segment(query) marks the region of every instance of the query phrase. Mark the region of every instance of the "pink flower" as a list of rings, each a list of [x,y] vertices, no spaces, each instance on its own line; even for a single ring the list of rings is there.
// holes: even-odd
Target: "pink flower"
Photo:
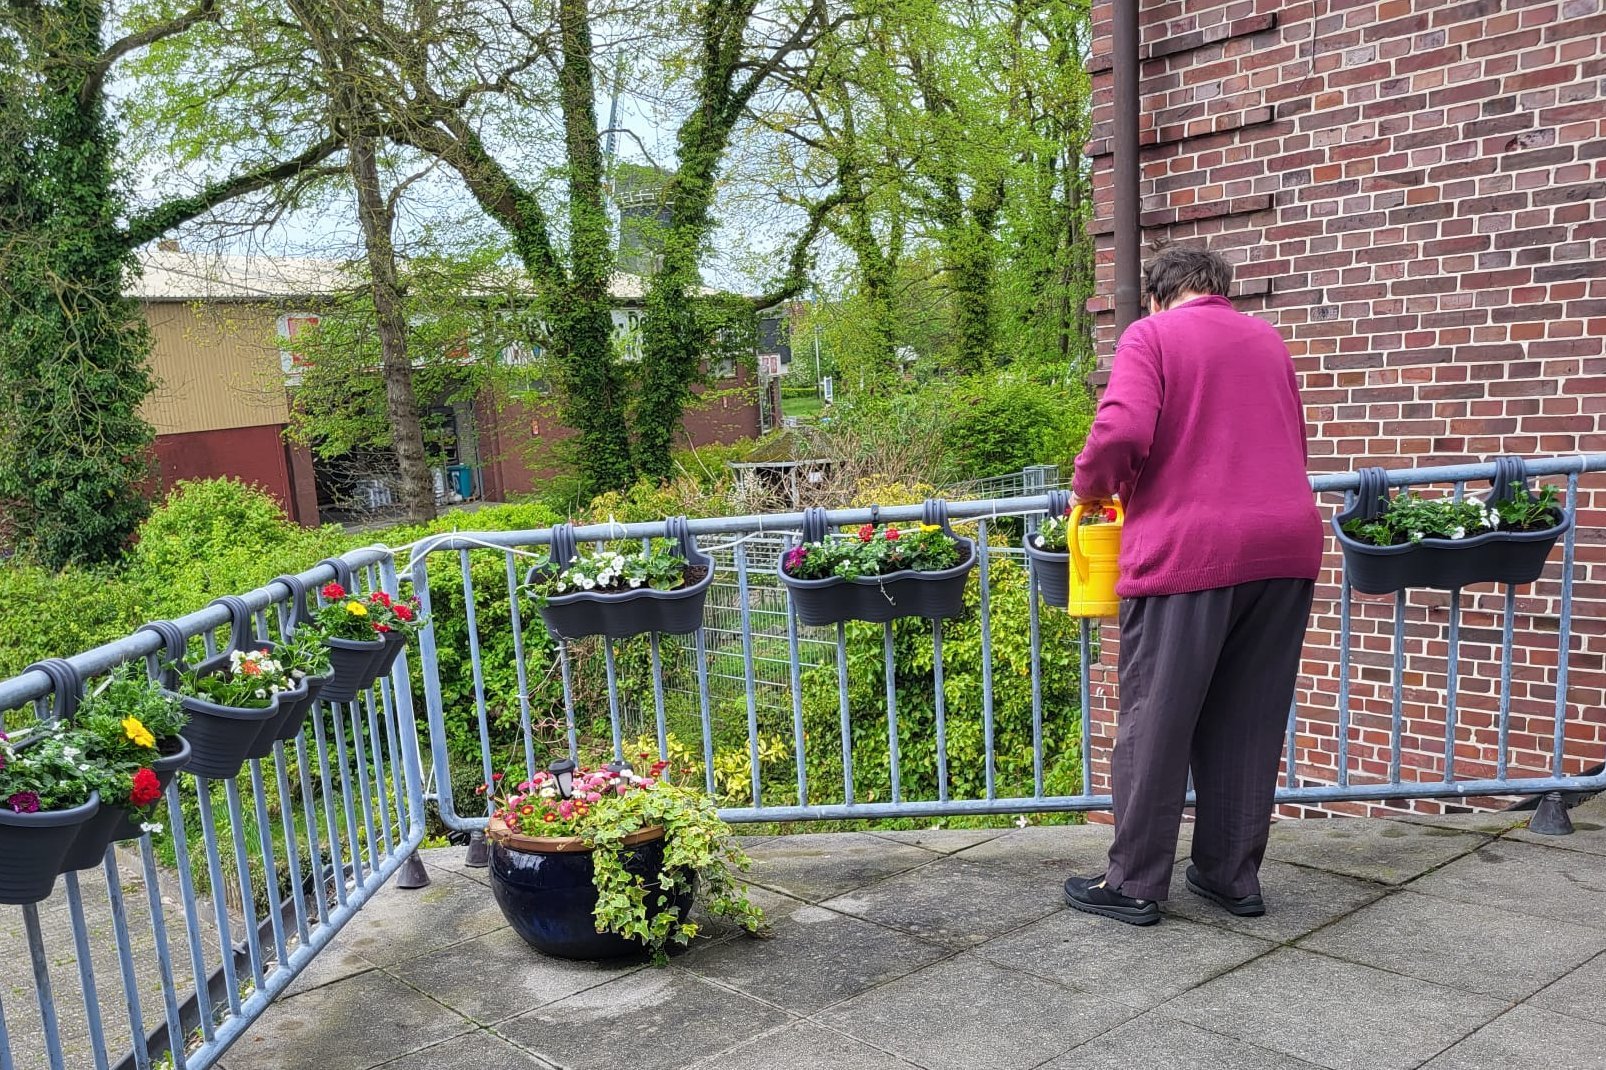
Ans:
[[[558,812],[561,818],[566,820],[572,818],[574,811],[574,803],[570,800],[563,800],[558,805]]]
[[[588,791],[585,796],[586,801],[589,803],[596,803],[600,801],[601,795],[595,791]]]
[[[37,813],[40,809],[39,797],[33,792],[23,791],[12,794],[7,801],[12,810],[17,813]]]

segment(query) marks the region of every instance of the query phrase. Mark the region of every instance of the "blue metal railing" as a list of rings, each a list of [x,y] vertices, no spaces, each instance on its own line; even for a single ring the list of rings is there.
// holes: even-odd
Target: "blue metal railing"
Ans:
[[[953,522],[975,525],[979,552],[972,598],[963,620],[808,629],[799,624],[774,573],[773,538],[801,529],[802,514],[695,519],[689,524],[735,588],[734,618],[690,636],[552,644],[520,585],[525,566],[544,557],[551,531],[443,534],[414,546],[403,573],[382,547],[345,555],[371,590],[411,581],[430,618],[416,652],[355,703],[320,706],[301,734],[222,784],[181,774],[167,792],[167,840],[139,839],[136,856],[110,851],[99,873],[63,877],[54,902],[17,908],[22,930],[0,925],[0,957],[30,964],[31,994],[0,996],[0,1068],[149,1067],[168,1050],[175,1068],[209,1068],[414,853],[431,799],[449,828],[479,830],[486,814],[456,790],[510,766],[540,767],[552,751],[682,748],[733,822],[1082,811],[1109,807],[1109,796],[1095,791],[1091,680],[1098,632],[1038,603],[1031,563],[1012,548],[1051,505],[1045,493],[948,505]],[[1439,655],[1413,650],[1407,610],[1427,612],[1418,601],[1364,599],[1340,583],[1336,695],[1331,709],[1292,709],[1281,802],[1496,796],[1606,789],[1606,776],[1567,775],[1568,669],[1573,643],[1575,533],[1568,532],[1541,587],[1523,595],[1543,598],[1555,632],[1518,625],[1526,611],[1509,588],[1502,598],[1498,692],[1482,706],[1461,694],[1462,596],[1449,594]],[[1554,701],[1548,755],[1512,761],[1514,653],[1554,650]],[[1352,710],[1360,618],[1391,640],[1386,677],[1364,687],[1392,686],[1383,727]],[[1444,663],[1444,714],[1432,737],[1406,717],[1406,688],[1415,656]],[[144,632],[68,659],[85,679],[143,659],[153,673],[163,640]],[[32,705],[49,717],[53,678],[33,670],[0,683],[0,711]],[[1492,464],[1392,472],[1390,485],[1464,487],[1493,476]],[[1578,500],[1581,475],[1606,471],[1606,454],[1530,461],[1530,476],[1565,477],[1568,503]],[[284,633],[291,591],[278,581],[243,596],[264,635]],[[174,622],[210,654],[230,613],[215,605]],[[1492,717],[1494,757],[1458,759],[1464,718]],[[832,524],[919,522],[920,505],[836,511]],[[663,523],[578,528],[581,541],[660,537]],[[1299,735],[1332,726],[1333,767],[1300,758]],[[1321,475],[1311,481],[1327,505],[1354,497],[1356,475]],[[787,702],[759,701],[760,665],[784,665]],[[416,733],[415,697],[421,694],[431,747],[427,769]],[[310,586],[333,576],[327,563],[299,575]],[[721,676],[742,686],[727,693],[709,682]],[[929,714],[929,735],[907,727]],[[140,886],[124,883],[131,864]]]
[[[27,952],[0,942],[0,959],[32,969],[13,971],[18,984],[31,972],[32,1000],[0,1002],[0,1070],[130,1067],[145,1070],[165,1056],[176,1070],[209,1068],[411,856],[424,835],[423,783],[411,690],[405,654],[391,675],[353,703],[319,704],[293,741],[275,743],[271,757],[250,760],[238,778],[221,782],[180,774],[166,791],[166,830],[160,854],[150,834],[132,843],[138,859],[111,848],[99,870],[64,875],[52,900],[14,908],[21,916]],[[164,640],[151,631],[142,632],[68,659],[85,679],[143,659],[154,676]],[[42,717],[51,717],[53,682],[38,670],[0,682],[0,710],[34,705]],[[290,590],[278,582],[244,595],[262,636],[284,635]],[[397,590],[394,558],[386,550],[366,550],[346,556],[370,589]],[[216,630],[229,621],[228,609],[214,605],[173,622],[210,655],[218,650]],[[117,984],[96,966],[107,922],[114,938]],[[307,584],[321,584],[334,576],[323,564],[300,575]],[[125,886],[124,868],[136,864],[140,894]],[[77,985],[52,971],[73,962]]]
[[[743,801],[726,789],[722,816],[736,822],[986,815],[1108,809],[1110,795],[1087,790],[1093,779],[1089,680],[1079,671],[1079,710],[1043,708],[1043,623],[1048,610],[1030,598],[1026,624],[1031,666],[1032,775],[1029,790],[998,791],[994,681],[992,578],[1002,561],[1017,569],[1018,552],[988,539],[1000,523],[1016,517],[1030,530],[1048,507],[1047,494],[948,504],[949,518],[977,525],[980,688],[963,709],[955,708],[944,686],[944,623],[924,624],[935,710],[937,785],[930,797],[908,797],[899,750],[899,682],[892,625],[880,630],[885,688],[879,710],[852,701],[848,666],[866,639],[839,625],[835,630],[802,629],[790,613],[785,627],[757,637],[745,615],[741,629],[745,711],[712,723],[706,635],[653,637],[655,734],[661,751],[675,711],[665,709],[660,663],[689,662],[696,679],[694,708],[677,722],[696,730],[707,785],[715,789],[716,734],[747,753],[751,790]],[[1336,760],[1328,778],[1298,762],[1296,740],[1302,720],[1297,707],[1290,710],[1287,753],[1278,802],[1318,804],[1351,800],[1522,795],[1552,791],[1595,791],[1606,787],[1606,776],[1567,776],[1564,767],[1576,526],[1568,531],[1560,553],[1554,751],[1548,773],[1510,776],[1506,748],[1511,722],[1511,667],[1518,610],[1515,591],[1505,590],[1496,776],[1457,776],[1456,765],[1460,593],[1448,597],[1448,666],[1441,775],[1412,778],[1402,757],[1414,742],[1403,727],[1406,595],[1397,596],[1393,653],[1393,717],[1387,777],[1358,776],[1350,763],[1353,593],[1342,581]],[[486,557],[505,560],[506,588],[496,593],[512,607],[521,604],[516,558],[543,558],[550,531],[442,535],[414,546],[408,573],[428,606],[433,584],[445,584],[465,607],[473,601],[471,562]],[[607,724],[603,745],[618,753],[631,744],[620,732],[619,642],[557,643],[554,656],[564,683],[562,715],[568,749],[575,754],[581,737]],[[821,639],[836,665],[841,755],[829,799],[806,775],[801,646],[809,639],[816,670]],[[793,716],[775,779],[760,769],[761,731],[755,714],[755,638],[784,644],[792,683]],[[482,828],[487,817],[478,807],[458,808],[432,628],[424,633],[423,685],[433,747],[434,797],[447,824],[462,831]],[[802,513],[692,519],[693,534],[733,551],[733,567],[745,606],[757,590],[777,587],[772,570],[751,570],[742,550],[746,540],[800,531]],[[1081,744],[1079,792],[1045,791],[1044,718],[1073,718]],[[983,789],[963,798],[951,793],[946,738],[956,717],[976,721],[983,738]],[[884,716],[887,727],[884,776],[889,798],[871,800],[856,791],[856,756],[867,722]],[[486,728],[496,718],[482,682],[481,661],[487,622],[480,618],[468,628],[479,737],[479,775],[501,771]],[[1496,472],[1492,463],[1394,471],[1388,478],[1393,487],[1443,485],[1460,495],[1468,482],[1490,480]],[[1580,474],[1606,471],[1606,454],[1534,460],[1526,465],[1530,477],[1566,477],[1567,502],[1577,498]],[[921,505],[834,511],[829,518],[834,525],[919,522]],[[577,540],[595,542],[663,536],[662,522],[578,528]],[[1313,476],[1316,494],[1352,499],[1360,479],[1354,473]],[[586,700],[578,699],[576,681],[599,647],[608,675]],[[1081,668],[1089,665],[1096,651],[1096,630],[1083,621],[1075,640]],[[531,700],[521,681],[518,701],[526,708]],[[771,802],[784,790],[787,802]]]

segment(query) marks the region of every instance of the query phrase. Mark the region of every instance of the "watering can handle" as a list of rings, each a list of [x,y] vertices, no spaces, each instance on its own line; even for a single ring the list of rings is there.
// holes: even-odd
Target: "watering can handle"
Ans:
[[[1081,522],[1089,503],[1079,501],[1075,505],[1068,520],[1069,531],[1067,541],[1072,567],[1078,579],[1085,583],[1089,577],[1089,563],[1081,544]],[[1117,513],[1116,522],[1124,520],[1124,511],[1118,499],[1112,499],[1109,504]],[[1090,504],[1103,507],[1103,501],[1096,501]]]

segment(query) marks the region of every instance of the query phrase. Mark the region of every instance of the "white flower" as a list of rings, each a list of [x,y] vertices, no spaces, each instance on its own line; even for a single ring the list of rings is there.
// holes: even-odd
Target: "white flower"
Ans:
[[[265,689],[260,689],[260,688],[255,691],[255,697],[259,698],[263,698],[267,697],[267,693]]]
[[[640,578],[632,577],[629,582],[630,588],[639,588],[643,582]]]
[[[1424,537],[1424,533],[1420,531],[1415,531],[1410,534],[1410,537],[1413,542],[1422,540]]]
[[[1451,533],[1451,538],[1457,540],[1462,539],[1466,537],[1466,531],[1465,527],[1459,526]]]
[[[1024,828],[1028,826],[1030,822],[1025,815],[1020,815],[1015,819],[1014,824],[1019,828]]]
[[[164,829],[163,825],[159,823],[145,822],[140,825],[141,831],[144,833],[161,834]]]
[[[591,590],[595,588],[596,582],[589,578],[583,578],[581,582],[584,589],[587,590]]]

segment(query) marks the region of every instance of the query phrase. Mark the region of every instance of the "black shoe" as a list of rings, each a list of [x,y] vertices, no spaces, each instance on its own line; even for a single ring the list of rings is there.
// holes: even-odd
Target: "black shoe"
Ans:
[[[1064,887],[1066,898],[1070,906],[1083,912],[1102,916],[1134,925],[1144,926],[1154,924],[1162,920],[1158,905],[1155,901],[1129,897],[1105,886],[1103,874],[1090,878],[1073,877],[1066,880]]]
[[[1188,889],[1195,894],[1211,900],[1235,916],[1246,917],[1256,917],[1264,915],[1267,910],[1261,894],[1252,894],[1241,897],[1232,897],[1214,890],[1203,884],[1197,866],[1190,864],[1187,869],[1185,882]]]

